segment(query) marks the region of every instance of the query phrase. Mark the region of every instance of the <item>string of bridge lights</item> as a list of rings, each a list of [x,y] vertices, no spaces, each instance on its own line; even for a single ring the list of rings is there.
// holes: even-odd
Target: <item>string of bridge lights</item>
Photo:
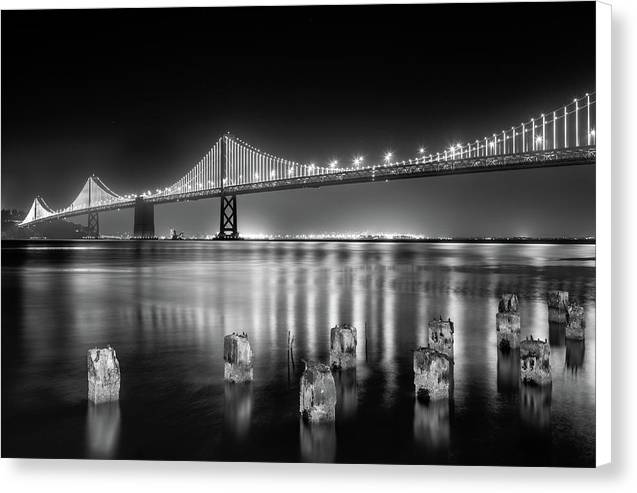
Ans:
[[[202,156],[194,167],[170,186],[135,194],[120,195],[111,190],[99,177],[92,175],[74,201],[64,209],[55,210],[49,207],[40,196],[36,197],[28,215],[33,213],[36,220],[38,212],[48,215],[63,214],[89,208],[133,201],[139,197],[148,198],[179,195],[205,191],[226,186],[249,185],[267,182],[365,170],[374,170],[381,167],[402,166],[417,164],[435,164],[451,160],[540,151],[562,148],[595,145],[596,133],[590,113],[596,103],[595,92],[591,92],[565,105],[487,137],[463,144],[457,143],[435,153],[427,153],[427,147],[420,147],[417,151],[417,157],[401,161],[394,160],[394,152],[389,150],[384,153],[379,164],[364,165],[366,158],[362,155],[354,155],[350,166],[342,167],[337,159],[332,159],[324,166],[318,166],[312,162],[304,164],[271,154],[227,132]],[[83,201],[88,198],[87,186],[97,185],[97,200]],[[222,157],[220,153],[224,142],[226,170],[221,170]],[[569,119],[573,120],[569,129]]]
[[[217,187],[237,185],[346,172],[356,170],[390,166],[430,163],[500,154],[546,150],[549,140],[546,135],[547,127],[553,135],[548,148],[568,147],[569,140],[568,117],[575,114],[574,138],[576,147],[580,146],[579,116],[581,111],[586,111],[586,146],[595,142],[595,129],[591,127],[591,107],[595,104],[594,91],[546,114],[542,113],[538,118],[534,118],[488,137],[463,144],[458,143],[434,154],[426,154],[426,148],[422,147],[418,150],[419,157],[401,161],[393,161],[394,153],[388,150],[383,156],[381,164],[363,166],[366,157],[357,154],[352,160],[352,167],[338,167],[339,161],[333,158],[326,166],[318,166],[314,163],[303,164],[283,158],[262,150],[236,136],[227,133],[222,137],[229,146],[238,145],[241,150],[232,152],[240,154],[243,150],[257,155],[257,159],[270,160],[269,169],[253,172],[252,175],[241,173],[237,174],[237,170],[231,167],[228,173],[234,175],[202,182],[201,177],[202,172],[201,167],[206,165],[206,156],[210,155],[220,143],[221,137],[210,151],[197,164],[194,168],[181,179],[165,189],[156,189],[154,194],[149,190],[141,195],[144,197],[177,194],[204,190]],[[249,153],[248,159],[255,159]],[[228,160],[234,165],[234,158]],[[558,125],[563,128],[558,132]],[[585,100],[583,106],[578,104]],[[516,149],[518,140],[520,146]],[[245,164],[240,162],[239,167]]]

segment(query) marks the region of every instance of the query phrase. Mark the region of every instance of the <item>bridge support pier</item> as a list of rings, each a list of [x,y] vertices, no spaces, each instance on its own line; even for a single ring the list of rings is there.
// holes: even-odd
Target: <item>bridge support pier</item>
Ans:
[[[237,206],[236,195],[233,194],[229,196],[221,195],[220,220],[220,229],[217,238],[218,239],[228,240],[239,239],[237,215]]]
[[[88,217],[88,237],[95,239],[99,239],[99,217],[98,212],[89,212]]]
[[[142,197],[137,197],[135,202],[134,215],[134,233],[133,237],[136,239],[155,239],[154,211],[154,204],[145,202]]]

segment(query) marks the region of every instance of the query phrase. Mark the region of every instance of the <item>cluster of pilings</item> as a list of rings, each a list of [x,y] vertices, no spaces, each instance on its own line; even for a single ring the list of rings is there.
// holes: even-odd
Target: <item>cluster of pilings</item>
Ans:
[[[549,331],[551,345],[560,346],[566,346],[566,367],[575,373],[583,364],[585,349],[585,335],[584,308],[578,304],[576,300],[569,298],[569,293],[565,291],[552,291],[547,294],[547,301],[549,309]]]
[[[453,390],[454,338],[454,324],[450,318],[444,321],[440,315],[439,319],[434,319],[428,322],[427,331],[427,346],[417,348],[413,353],[414,388],[417,399],[422,402],[437,401],[451,398]]]
[[[521,340],[521,328],[518,296],[512,292],[500,296],[496,318],[498,361],[498,389],[517,388],[518,381],[522,386],[521,402],[530,419],[539,413],[541,423],[547,420],[546,403],[550,404],[551,387],[550,342],[529,336]],[[357,329],[351,325],[343,324],[331,328],[329,334],[330,341],[329,362],[304,361],[305,367],[300,378],[299,401],[299,413],[302,421],[301,432],[307,442],[331,440],[334,434],[314,425],[333,425],[336,419],[337,387],[334,378],[341,381],[355,379],[348,371],[355,370],[357,357]],[[450,318],[445,319],[441,316],[428,322],[426,344],[413,351],[414,392],[419,408],[425,405],[424,412],[433,412],[433,406],[452,399],[454,382],[454,324]],[[119,363],[115,350],[110,345],[104,348],[89,348],[87,357],[88,377],[88,400],[96,405],[119,400],[121,376]],[[224,337],[223,353],[225,385],[245,384],[254,380],[254,356],[247,334],[234,332]],[[564,326],[566,342],[584,345],[584,308],[573,301],[569,302],[568,291],[550,291],[547,296],[549,323]],[[294,335],[288,331],[288,361],[294,365],[293,345]],[[449,416],[446,403],[436,413]],[[578,354],[571,354],[571,359],[578,358]],[[569,352],[567,347],[567,367],[569,360]]]
[[[497,384],[499,392],[520,392],[521,416],[523,422],[532,424],[534,429],[540,428],[544,430],[550,429],[550,411],[552,380],[550,357],[552,345],[560,346],[566,344],[566,366],[576,368],[582,365],[584,353],[584,308],[571,299],[567,291],[549,291],[546,297],[548,310],[549,338],[541,340],[530,335],[523,339],[521,337],[520,305],[517,295],[512,293],[502,294],[498,303],[498,311],[496,315],[496,325],[498,360],[497,365]]]

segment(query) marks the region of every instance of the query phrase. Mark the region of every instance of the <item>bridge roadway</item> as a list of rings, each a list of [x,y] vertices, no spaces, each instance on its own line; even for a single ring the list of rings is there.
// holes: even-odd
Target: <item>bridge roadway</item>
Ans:
[[[511,154],[505,154],[436,161],[430,162],[428,158],[419,159],[408,162],[389,165],[379,165],[330,173],[279,179],[236,185],[232,185],[176,194],[157,194],[144,197],[143,202],[149,204],[160,204],[245,194],[297,189],[361,183],[473,173],[596,164],[596,150],[594,145],[581,147]],[[65,219],[76,216],[135,207],[136,198],[107,204],[58,213],[30,222],[35,224],[49,221],[53,219]]]

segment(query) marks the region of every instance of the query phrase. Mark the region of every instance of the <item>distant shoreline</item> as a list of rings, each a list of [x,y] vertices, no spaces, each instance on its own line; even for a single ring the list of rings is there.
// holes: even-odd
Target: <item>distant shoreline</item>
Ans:
[[[221,241],[276,242],[300,242],[323,243],[454,243],[499,244],[596,244],[596,239],[557,239],[553,238],[545,239],[477,239],[469,238],[447,239],[374,239],[370,238],[352,239],[302,239],[294,238],[286,239],[282,238],[266,239],[255,239],[223,240],[191,238],[186,238],[182,240],[173,240],[176,241]],[[3,239],[2,242],[29,242],[52,241],[110,241],[115,242],[126,241],[174,241],[168,239],[141,240],[131,239],[125,239],[105,238],[97,240],[93,239],[65,239],[43,238],[41,239]]]
[[[394,243],[496,243],[518,243],[522,244],[526,243],[533,244],[595,244],[595,239],[495,239],[491,240],[481,239],[247,239],[243,241],[280,241],[307,242],[337,242]]]

